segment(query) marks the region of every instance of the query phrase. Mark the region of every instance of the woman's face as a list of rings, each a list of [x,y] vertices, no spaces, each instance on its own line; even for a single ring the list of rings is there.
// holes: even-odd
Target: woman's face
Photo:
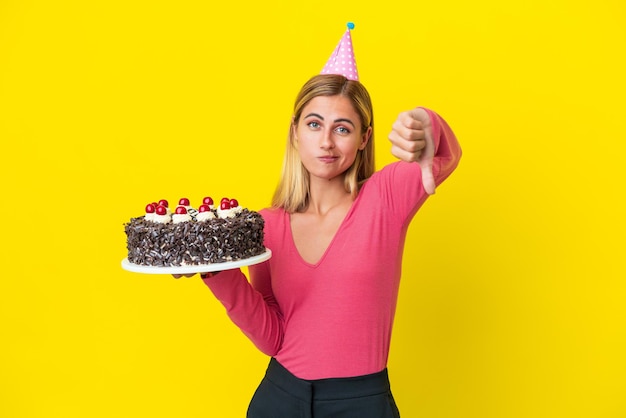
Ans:
[[[365,134],[361,134],[361,121],[350,100],[343,96],[336,96],[318,96],[311,100],[303,109],[300,119],[294,128],[298,151],[303,164],[311,176],[327,180],[332,180],[342,175],[354,163],[358,150],[364,149],[371,134],[371,126]]]

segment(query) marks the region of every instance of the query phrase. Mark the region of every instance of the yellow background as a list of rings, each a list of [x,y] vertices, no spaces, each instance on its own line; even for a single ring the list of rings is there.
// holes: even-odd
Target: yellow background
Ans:
[[[390,1],[370,4],[352,0],[273,4],[264,2],[0,0],[0,202],[3,209],[0,294],[0,417],[242,417],[268,362],[228,320],[222,308],[197,278],[184,280],[125,272],[119,267],[126,250],[122,224],[153,200],[231,196],[255,210],[267,205],[278,177],[292,102],[301,84],[322,67],[351,19],[357,26],[353,33],[360,75],[375,100],[378,166],[392,161],[386,136],[397,113],[419,104],[436,110],[448,120],[462,142],[465,156],[458,170],[418,214],[410,229],[390,363],[392,387],[404,417],[453,418],[614,418],[626,416],[626,295],[624,253],[625,64],[626,16],[623,1]]]

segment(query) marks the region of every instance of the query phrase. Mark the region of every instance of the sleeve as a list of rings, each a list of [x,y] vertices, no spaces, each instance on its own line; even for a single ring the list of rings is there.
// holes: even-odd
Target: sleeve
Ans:
[[[202,280],[225,308],[229,317],[254,344],[260,351],[269,356],[276,355],[282,343],[283,329],[283,322],[281,313],[275,300],[271,294],[264,294],[253,286],[239,269],[222,271],[213,277],[209,277]],[[261,272],[268,269],[263,263],[257,266],[251,266],[249,270]],[[257,278],[257,282],[263,282]],[[256,277],[265,276],[260,274]]]

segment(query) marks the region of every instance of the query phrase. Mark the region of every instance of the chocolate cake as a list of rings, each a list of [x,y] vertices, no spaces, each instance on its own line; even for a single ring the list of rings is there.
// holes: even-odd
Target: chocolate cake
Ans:
[[[219,210],[212,208],[212,199],[205,198],[198,211],[190,207],[187,199],[182,199],[174,215],[170,215],[166,201],[162,200],[160,204],[152,203],[146,207],[146,215],[133,218],[124,225],[127,238],[128,261],[138,265],[163,267],[217,263],[244,259],[260,255],[266,251],[263,241],[264,220],[259,213],[239,206],[235,199],[223,199]]]

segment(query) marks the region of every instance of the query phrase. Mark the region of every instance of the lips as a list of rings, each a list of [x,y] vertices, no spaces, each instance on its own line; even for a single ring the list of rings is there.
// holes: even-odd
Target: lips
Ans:
[[[318,157],[318,160],[324,163],[332,163],[338,160],[339,158],[340,157],[332,156],[320,156],[322,157]]]

